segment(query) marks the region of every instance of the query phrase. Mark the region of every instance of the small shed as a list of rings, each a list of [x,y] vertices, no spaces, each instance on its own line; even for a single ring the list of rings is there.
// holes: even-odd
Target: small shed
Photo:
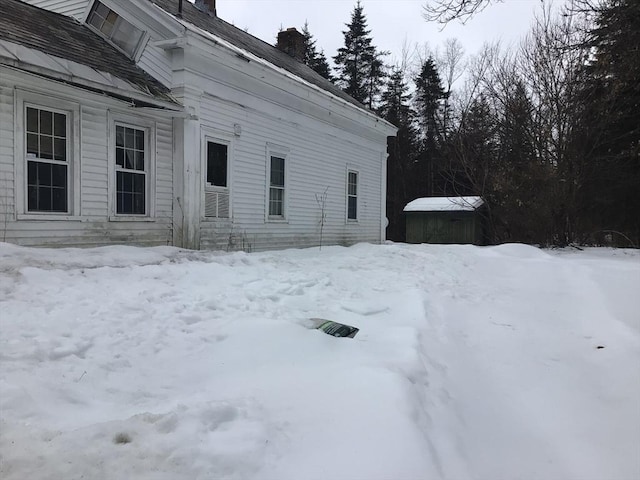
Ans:
[[[460,197],[428,197],[416,199],[406,205],[404,211],[406,218],[406,242],[411,243],[460,244],[483,244],[484,238],[483,217],[482,213],[484,202],[480,196],[462,196]]]

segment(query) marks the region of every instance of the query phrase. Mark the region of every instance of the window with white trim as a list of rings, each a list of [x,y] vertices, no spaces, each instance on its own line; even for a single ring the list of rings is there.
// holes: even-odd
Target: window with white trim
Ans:
[[[206,136],[204,140],[205,156],[205,180],[204,197],[205,217],[226,218],[230,217],[229,171],[229,157],[230,145],[228,141],[219,140]]]
[[[115,128],[115,167],[116,181],[115,185],[116,205],[115,213],[119,215],[148,215],[147,199],[149,167],[148,153],[148,136],[147,129],[116,123]]]
[[[347,176],[347,220],[357,220],[358,216],[358,172],[349,170]]]
[[[270,155],[269,177],[270,179],[269,185],[268,214],[270,218],[285,218],[285,164],[286,160],[285,156],[277,155]]]
[[[101,2],[96,0],[87,19],[87,23],[93,27],[108,40],[131,57],[134,57],[143,34],[143,32]]]
[[[27,199],[26,212],[30,213],[34,212],[69,213],[70,209],[70,128],[70,113],[38,106],[25,104],[24,109],[25,137],[24,146],[27,175]]]

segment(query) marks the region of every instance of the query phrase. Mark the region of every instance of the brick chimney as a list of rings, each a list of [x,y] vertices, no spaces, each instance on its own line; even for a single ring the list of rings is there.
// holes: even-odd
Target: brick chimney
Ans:
[[[213,16],[217,16],[216,13],[216,0],[195,0],[195,7],[205,13],[209,14]]]
[[[278,33],[276,47],[299,61],[303,61],[304,49],[304,35],[297,31],[295,27],[291,27]]]

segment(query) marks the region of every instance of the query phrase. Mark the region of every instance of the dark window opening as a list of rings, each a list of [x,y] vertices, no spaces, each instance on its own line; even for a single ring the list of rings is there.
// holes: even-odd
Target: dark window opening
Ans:
[[[207,166],[206,181],[211,185],[221,187],[227,187],[228,150],[227,145],[213,142],[207,142]]]

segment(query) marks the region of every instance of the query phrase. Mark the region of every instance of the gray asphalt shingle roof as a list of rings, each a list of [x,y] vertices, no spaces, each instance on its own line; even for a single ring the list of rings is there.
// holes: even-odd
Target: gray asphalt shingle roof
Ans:
[[[148,91],[151,95],[167,100],[171,99],[170,90],[135,64],[135,62],[110,44],[88,27],[72,18],[32,6],[16,0],[0,0],[0,39],[40,51],[47,54],[88,66],[96,70],[109,73],[138,87],[143,91]]]
[[[70,17],[35,7],[17,0],[0,0],[0,40],[4,40],[43,52],[50,55],[72,61],[118,77],[157,97],[170,100],[170,90],[138,66],[128,57],[84,24]],[[327,92],[368,112],[365,106],[345,93],[338,87],[299,61],[272,45],[236,27],[217,17],[203,12],[187,1],[183,1],[182,19],[192,25],[215,35],[241,49],[245,50]],[[178,0],[145,0],[152,2],[168,13],[177,16],[178,12]]]

